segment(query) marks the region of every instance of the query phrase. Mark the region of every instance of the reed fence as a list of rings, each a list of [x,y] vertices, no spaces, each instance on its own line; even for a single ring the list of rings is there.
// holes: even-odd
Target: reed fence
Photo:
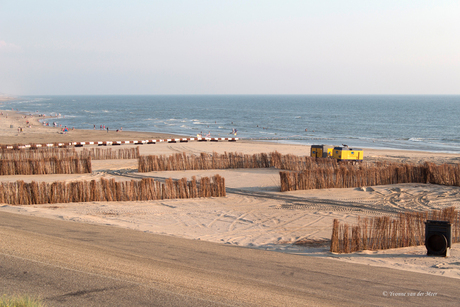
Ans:
[[[139,156],[139,146],[132,148],[120,148],[116,149],[108,148],[85,148],[78,152],[75,148],[41,148],[19,149],[0,149],[0,159],[11,160],[19,160],[34,159],[36,160],[50,158],[56,158],[61,159],[75,157],[82,159],[90,157],[94,160],[117,159],[137,159]]]
[[[308,157],[309,156],[302,157],[289,154],[283,155],[276,151],[271,153],[245,154],[236,152],[220,154],[213,152],[212,154],[202,153],[198,156],[190,155],[183,153],[174,154],[169,156],[163,155],[159,155],[139,156],[139,172],[163,171],[178,170],[195,170],[218,169],[255,168],[266,168],[273,167],[286,170],[294,170],[298,171],[307,169],[317,164],[330,165],[337,165],[337,161],[333,159],[327,159]]]
[[[136,159],[140,156],[139,151],[139,146],[133,148],[121,148],[117,149],[107,148],[95,148],[83,149],[81,152],[82,157],[90,156],[94,160],[118,159]]]
[[[366,186],[384,185],[404,183],[428,183],[453,186],[460,186],[460,164],[446,164],[438,165],[427,162],[423,164],[401,163],[382,163],[357,165],[336,163],[337,164],[312,164],[310,168],[302,171],[294,172],[288,172],[284,171],[280,172],[281,191],[305,190],[312,189],[339,188],[346,188]]]
[[[84,159],[70,157],[61,159],[55,158],[33,159],[24,159],[6,160],[4,159],[0,160],[0,175],[33,175],[56,174],[71,174],[92,173],[91,158],[82,158]]]
[[[222,197],[226,196],[225,185],[225,179],[218,175],[211,177],[202,177],[198,180],[194,176],[190,182],[185,178],[178,180],[168,179],[163,183],[150,178],[120,182],[115,181],[115,179],[106,179],[102,178],[99,180],[67,182],[62,181],[50,183],[33,181],[29,183],[21,181],[0,184],[0,203],[4,203],[12,205],[25,205],[79,202],[110,201],[139,201],[184,198],[213,197]]]
[[[269,154],[270,156],[271,166],[272,166],[278,169],[294,171],[300,171],[310,169],[318,166],[325,167],[336,167],[341,164],[345,164],[347,162],[340,163],[335,159],[318,158],[314,157],[306,156],[298,156],[290,154],[283,155],[276,151]]]
[[[405,247],[423,245],[425,244],[425,221],[430,220],[438,220],[451,222],[452,228],[452,242],[456,243],[460,242],[460,212],[453,207],[443,209],[423,212],[412,212],[400,213],[398,218],[392,218],[388,216],[379,217],[363,218],[359,217],[357,225],[350,226],[346,223],[341,223],[335,218],[333,222],[330,251],[337,253],[349,253],[364,250],[378,250]]]
[[[77,153],[74,148],[35,148],[31,149],[17,149],[13,150],[9,149],[4,149],[0,150],[0,159],[5,160],[19,160],[34,159],[36,160],[50,158],[56,158],[60,159],[72,157],[77,157]]]
[[[138,160],[138,172],[164,171],[189,170],[229,169],[244,168],[265,168],[270,167],[271,163],[269,154],[262,153],[253,155],[238,153],[228,153],[220,154],[213,152],[212,154],[202,153],[198,156],[191,156],[184,153],[173,154],[169,156],[164,155],[156,156],[158,155],[140,156]]]

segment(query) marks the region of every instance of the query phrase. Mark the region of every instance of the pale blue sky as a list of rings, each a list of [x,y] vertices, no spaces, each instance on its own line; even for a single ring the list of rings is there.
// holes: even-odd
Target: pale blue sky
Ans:
[[[16,95],[75,94],[460,94],[460,1],[267,1],[175,1],[97,1],[46,1],[0,0],[0,93]]]

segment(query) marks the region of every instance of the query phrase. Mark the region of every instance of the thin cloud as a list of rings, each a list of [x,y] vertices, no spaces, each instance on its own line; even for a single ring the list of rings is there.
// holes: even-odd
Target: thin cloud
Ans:
[[[22,52],[23,50],[21,47],[16,45],[12,43],[9,43],[3,40],[0,40],[0,52],[5,53],[7,53],[12,52],[10,53]]]

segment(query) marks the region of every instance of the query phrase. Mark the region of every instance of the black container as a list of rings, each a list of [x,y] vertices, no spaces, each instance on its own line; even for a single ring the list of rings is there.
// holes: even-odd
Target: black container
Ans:
[[[427,256],[437,256],[446,257],[450,256],[450,252],[452,244],[452,230],[451,223],[446,221],[427,220],[425,223],[425,245],[427,249]]]

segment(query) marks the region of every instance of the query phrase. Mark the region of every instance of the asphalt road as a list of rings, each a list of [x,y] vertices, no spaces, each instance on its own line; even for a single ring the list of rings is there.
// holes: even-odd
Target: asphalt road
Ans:
[[[27,294],[41,297],[48,306],[358,306],[454,306],[460,304],[460,280],[410,272],[341,262],[335,260],[286,254],[151,234],[120,228],[62,221],[0,212],[0,294]]]

